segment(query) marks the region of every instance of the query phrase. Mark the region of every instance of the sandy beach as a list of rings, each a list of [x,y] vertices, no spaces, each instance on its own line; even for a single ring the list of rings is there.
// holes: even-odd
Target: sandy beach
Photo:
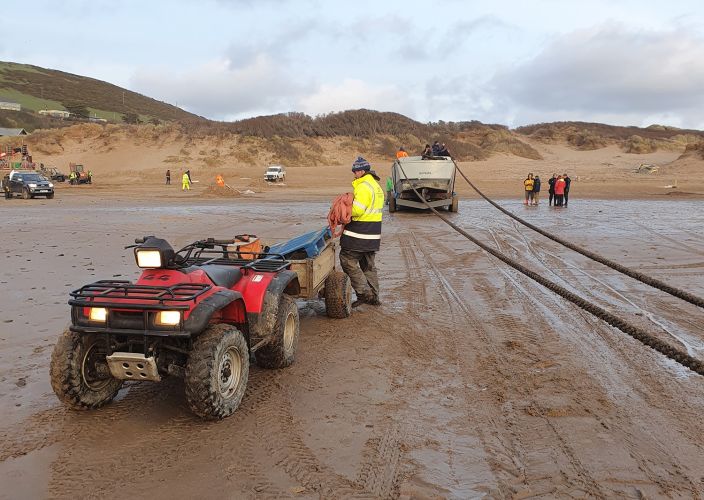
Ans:
[[[299,301],[301,336],[296,362],[289,369],[270,371],[253,368],[244,402],[234,415],[218,423],[204,423],[188,412],[181,380],[127,384],[112,404],[92,412],[72,412],[61,405],[49,386],[48,363],[56,339],[69,323],[68,292],[97,279],[135,279],[139,274],[128,246],[138,235],[157,234],[180,246],[198,238],[253,233],[272,243],[324,226],[330,198],[349,189],[352,152],[337,165],[289,168],[285,184],[265,185],[262,166],[190,164],[195,183],[191,192],[182,192],[172,164],[172,186],[162,185],[169,150],[133,145],[95,154],[77,149],[47,157],[46,163],[61,165],[77,157],[94,171],[94,185],[58,185],[54,200],[3,200],[0,209],[3,227],[0,329],[0,478],[2,498],[112,497],[130,490],[138,498],[197,497],[207,488],[208,496],[244,498],[363,498],[696,497],[703,496],[704,388],[701,377],[611,327],[493,258],[425,212],[384,213],[382,249],[378,256],[383,306],[362,306],[344,321],[327,318],[320,301]],[[588,152],[541,145],[544,161],[504,156],[459,165],[478,187],[517,215],[616,261],[704,297],[704,181],[700,163],[673,164],[681,152],[627,155],[614,147]],[[701,359],[704,355],[704,311],[580,256],[512,221],[482,200],[458,178],[460,209],[450,219],[478,238],[565,287]],[[546,180],[553,172],[569,174],[573,180],[569,208],[526,207],[521,204],[522,179],[531,171]],[[234,188],[255,193],[211,192],[216,171]],[[633,173],[640,163],[662,165],[658,174]],[[391,159],[370,158],[378,173],[387,175]]]

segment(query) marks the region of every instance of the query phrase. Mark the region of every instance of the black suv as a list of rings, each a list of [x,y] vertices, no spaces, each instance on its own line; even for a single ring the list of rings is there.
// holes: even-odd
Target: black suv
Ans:
[[[15,194],[19,194],[25,199],[33,198],[36,196],[44,196],[48,199],[54,198],[54,188],[53,184],[40,174],[35,172],[14,172],[11,179],[7,174],[2,181],[2,186],[6,199],[11,199]]]

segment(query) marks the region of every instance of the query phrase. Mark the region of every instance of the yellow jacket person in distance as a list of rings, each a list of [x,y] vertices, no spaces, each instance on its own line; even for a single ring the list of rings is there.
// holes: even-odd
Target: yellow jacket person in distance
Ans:
[[[182,190],[190,190],[190,178],[188,174],[188,172],[184,172],[183,176],[182,177]]]

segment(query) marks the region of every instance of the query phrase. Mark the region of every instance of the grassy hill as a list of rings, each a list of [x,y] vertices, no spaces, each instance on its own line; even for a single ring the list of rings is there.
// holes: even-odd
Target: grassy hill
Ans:
[[[616,126],[598,123],[578,122],[554,122],[530,125],[517,128],[516,133],[547,144],[554,144],[565,143],[578,150],[592,150],[599,149],[611,144],[617,144],[627,153],[649,153],[659,149],[670,150],[679,150],[690,144],[697,143],[704,138],[704,132],[698,130],[682,129],[660,125],[653,125],[644,128],[631,126]]]
[[[36,111],[43,109],[73,109],[78,105],[92,115],[121,125],[124,115],[138,116],[143,123],[171,122],[169,128],[150,131],[150,135],[179,134],[195,139],[231,137],[235,140],[250,138],[258,140],[257,146],[250,145],[248,154],[256,156],[256,149],[261,148],[272,153],[275,159],[282,158],[305,163],[318,161],[322,156],[320,140],[339,143],[351,149],[369,150],[383,156],[392,156],[401,144],[414,153],[420,152],[425,144],[436,140],[446,143],[455,158],[462,160],[482,160],[499,153],[537,160],[542,156],[531,144],[565,144],[577,150],[593,150],[616,144],[626,153],[649,153],[658,150],[684,150],[686,145],[698,143],[704,139],[704,132],[654,125],[646,128],[614,126],[597,123],[571,122],[540,123],[510,130],[504,125],[486,124],[476,121],[422,123],[397,113],[360,109],[326,114],[313,117],[296,112],[254,117],[233,122],[218,122],[199,117],[174,106],[96,79],[29,65],[0,61],[0,97],[21,103],[22,111],[0,110],[0,127],[24,128],[30,131],[65,127],[75,122],[39,116]],[[118,129],[110,127],[111,133],[116,133]]]
[[[161,121],[186,121],[200,118],[177,107],[96,79],[30,65],[0,61],[0,97],[19,102],[24,110],[37,111],[43,109],[56,109],[63,110],[76,105],[85,107],[91,115],[120,123],[123,116],[129,113],[138,115],[143,122],[155,119]]]

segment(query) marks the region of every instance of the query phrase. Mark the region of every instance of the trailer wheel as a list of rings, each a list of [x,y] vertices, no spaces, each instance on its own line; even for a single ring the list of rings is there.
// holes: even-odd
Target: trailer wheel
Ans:
[[[187,402],[191,410],[203,419],[212,420],[221,419],[230,415],[238,408],[245,393],[249,372],[249,349],[244,335],[235,327],[225,324],[216,324],[205,330],[194,342],[185,370],[185,389]]]
[[[264,368],[275,369],[287,367],[293,363],[298,342],[300,329],[298,308],[295,299],[288,295],[282,294],[279,304],[274,329],[272,333],[272,339],[270,343],[258,349],[255,354],[258,365]]]
[[[392,195],[389,199],[389,203],[388,205],[390,214],[391,213],[393,213],[397,211],[396,198]]]
[[[452,198],[452,202],[450,206],[448,207],[450,212],[454,212],[454,213],[458,212],[458,196],[456,195],[455,194]]]
[[[54,193],[50,193],[46,195],[46,198],[49,199],[53,199],[54,197]]]
[[[349,317],[352,311],[351,301],[352,293],[352,288],[349,276],[343,272],[339,271],[332,271],[325,280],[324,292],[327,315],[332,318],[341,319]]]
[[[87,335],[83,336],[67,329],[60,337],[53,350],[50,363],[50,375],[52,388],[58,398],[65,404],[73,409],[82,410],[99,408],[112,400],[117,394],[122,385],[122,380],[116,379],[111,375],[105,359],[107,352],[104,339],[94,335]]]

